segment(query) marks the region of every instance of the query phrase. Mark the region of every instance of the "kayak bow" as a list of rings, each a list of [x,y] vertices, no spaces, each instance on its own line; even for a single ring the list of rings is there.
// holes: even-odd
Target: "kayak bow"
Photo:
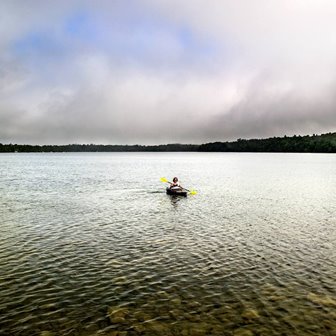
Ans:
[[[166,193],[169,195],[179,196],[183,196],[185,197],[187,196],[187,192],[182,190],[176,190],[168,188],[166,188]]]

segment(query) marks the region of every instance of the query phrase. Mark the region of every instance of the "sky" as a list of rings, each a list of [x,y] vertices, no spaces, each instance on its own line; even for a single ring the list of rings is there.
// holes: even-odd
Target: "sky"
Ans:
[[[83,0],[0,0],[0,143],[53,144],[85,143],[108,144],[139,144],[198,143],[234,140],[240,138],[259,138],[336,132],[336,2],[332,0]]]

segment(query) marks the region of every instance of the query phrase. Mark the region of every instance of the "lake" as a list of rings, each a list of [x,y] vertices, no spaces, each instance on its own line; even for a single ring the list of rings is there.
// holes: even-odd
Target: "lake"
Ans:
[[[85,336],[180,335],[184,336],[219,335],[248,336],[291,335],[336,335],[336,154],[181,153],[98,153],[24,154],[0,154],[0,334],[26,336],[76,335]],[[160,182],[160,176],[170,180],[177,175],[184,187],[197,190],[197,195],[180,198],[165,195],[165,183]]]

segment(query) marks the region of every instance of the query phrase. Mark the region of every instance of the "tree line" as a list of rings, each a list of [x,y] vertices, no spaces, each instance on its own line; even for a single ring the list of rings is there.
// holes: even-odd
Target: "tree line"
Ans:
[[[178,144],[156,145],[144,146],[146,145],[107,145],[85,144],[54,145],[31,145],[9,144],[0,144],[0,152],[4,153],[5,152],[172,152],[183,151],[187,152],[192,151],[198,151],[199,145]]]
[[[327,133],[327,134],[307,136],[277,137],[262,139],[251,139],[247,140],[241,139],[229,142],[216,142],[199,145],[187,144],[147,145],[107,145],[85,144],[53,145],[33,145],[11,144],[0,144],[0,152],[4,153],[23,152],[300,152],[323,153],[336,153],[336,133]]]
[[[322,153],[336,153],[336,133],[326,133],[328,134],[316,135],[297,136],[287,137],[288,136],[280,137],[276,137],[265,139],[253,139],[247,140],[241,139],[231,142],[217,142],[200,145],[198,150],[205,152],[299,152]]]

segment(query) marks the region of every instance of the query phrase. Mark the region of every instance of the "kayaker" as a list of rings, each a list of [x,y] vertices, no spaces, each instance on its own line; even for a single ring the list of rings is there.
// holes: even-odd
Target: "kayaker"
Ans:
[[[170,189],[176,190],[177,189],[182,189],[182,188],[179,183],[178,180],[178,179],[179,178],[175,177],[174,176],[173,181],[170,185]]]

